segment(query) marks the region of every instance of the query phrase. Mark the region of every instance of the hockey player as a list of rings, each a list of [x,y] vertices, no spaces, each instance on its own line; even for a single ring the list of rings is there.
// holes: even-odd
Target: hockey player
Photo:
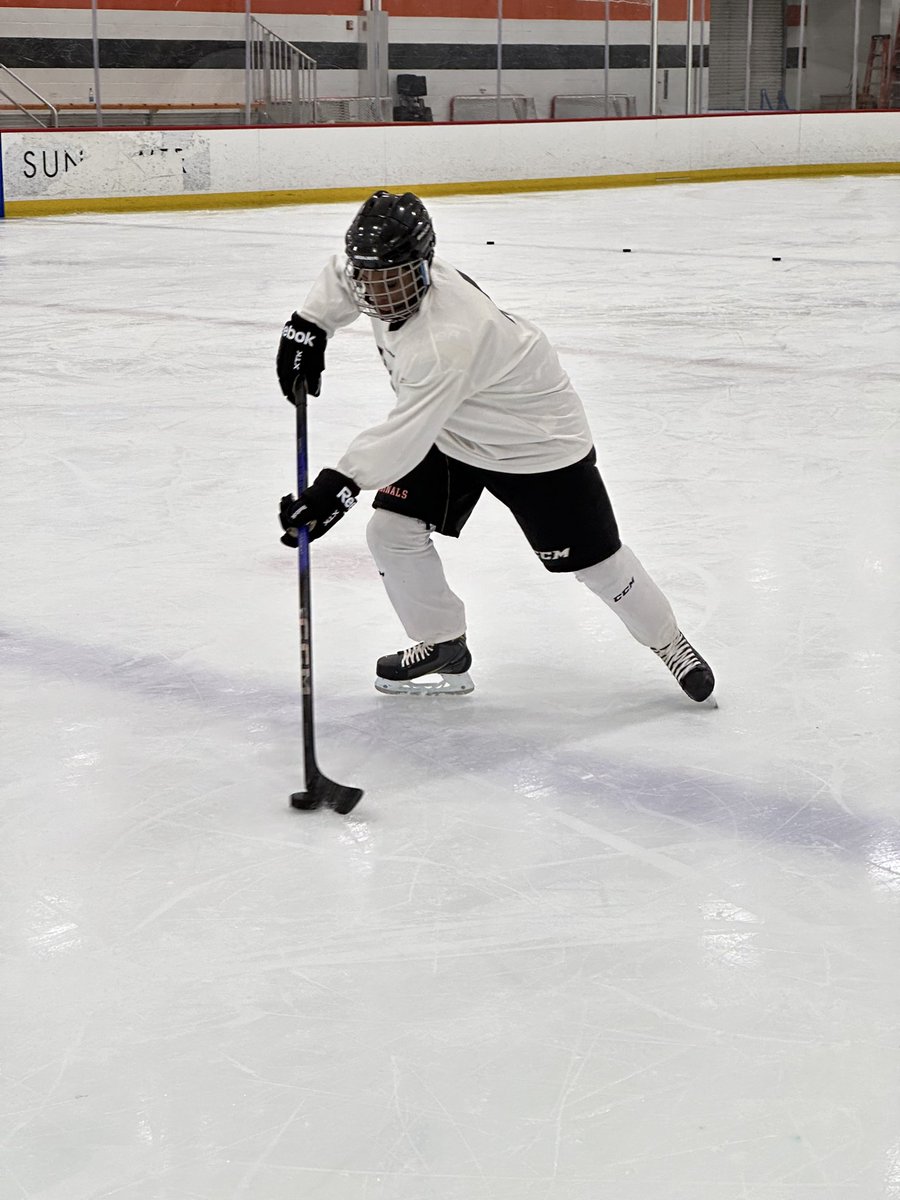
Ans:
[[[703,702],[714,690],[714,673],[682,635],[667,599],[619,536],[582,404],[545,335],[527,319],[500,310],[472,280],[434,255],[435,233],[428,213],[418,196],[377,191],[363,204],[346,234],[346,255],[333,255],[282,332],[277,359],[278,382],[289,400],[299,380],[313,397],[319,394],[326,341],[361,314],[369,315],[376,343],[397,400],[384,420],[354,438],[335,469],[324,469],[299,497],[283,496],[279,512],[286,544],[296,546],[298,528],[305,526],[311,541],[331,528],[355,503],[360,490],[376,491],[366,538],[390,600],[413,646],[377,660],[376,688],[385,693],[464,693],[472,690],[464,603],[448,586],[432,533],[458,537],[484,489],[508,507],[543,566],[550,572],[572,574],[611,608],[638,642],[654,650],[692,701]]]

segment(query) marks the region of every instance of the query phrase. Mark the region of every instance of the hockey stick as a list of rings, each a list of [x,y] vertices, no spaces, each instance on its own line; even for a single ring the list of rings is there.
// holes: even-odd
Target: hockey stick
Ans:
[[[334,782],[321,773],[316,760],[313,700],[312,627],[310,592],[310,562],[308,530],[304,527],[298,531],[299,622],[301,668],[300,679],[305,791],[291,794],[291,807],[307,811],[325,805],[342,814],[348,814],[362,797],[364,791]],[[307,449],[307,401],[305,385],[299,380],[294,389],[296,408],[296,440],[298,496],[306,489],[308,480]]]

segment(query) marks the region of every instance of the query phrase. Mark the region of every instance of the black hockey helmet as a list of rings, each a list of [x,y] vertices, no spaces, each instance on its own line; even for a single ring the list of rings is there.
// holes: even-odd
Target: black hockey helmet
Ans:
[[[412,193],[395,194],[380,189],[363,204],[347,232],[345,242],[348,261],[346,271],[357,305],[361,312],[385,321],[403,320],[416,312],[431,282],[430,267],[434,252],[435,236],[431,219],[422,201]]]
[[[365,201],[347,232],[345,241],[348,258],[357,266],[369,268],[383,268],[421,261],[430,262],[434,254],[435,236],[430,217],[422,201],[410,191],[399,196],[380,189]]]

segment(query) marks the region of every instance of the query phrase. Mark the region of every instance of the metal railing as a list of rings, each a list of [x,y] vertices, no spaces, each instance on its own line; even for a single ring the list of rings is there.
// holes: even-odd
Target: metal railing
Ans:
[[[393,104],[393,96],[352,96],[348,97],[318,97],[315,107],[315,122],[324,124],[347,123],[378,123],[390,121]]]
[[[56,128],[59,124],[58,109],[43,96],[32,88],[17,75],[0,62],[0,73],[11,78],[29,93],[38,100],[48,109],[50,117],[50,127]],[[47,124],[27,108],[22,105],[2,88],[0,88],[0,94],[28,118],[42,128],[48,128]]]
[[[317,68],[315,60],[250,16],[248,23],[248,114],[253,113],[258,121],[277,124],[301,124],[314,122],[316,118],[317,86]]]

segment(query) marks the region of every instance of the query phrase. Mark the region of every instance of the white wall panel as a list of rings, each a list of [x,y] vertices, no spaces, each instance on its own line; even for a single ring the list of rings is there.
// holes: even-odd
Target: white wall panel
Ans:
[[[793,169],[819,164],[885,164],[898,170],[899,112],[744,115],[631,121],[341,127],[160,131],[21,132],[2,135],[2,163],[7,206],[28,202],[28,211],[37,211],[47,202],[107,201],[117,198],[190,197],[201,207],[203,196],[252,203],[262,193],[321,194],[386,185],[471,189],[481,184],[593,179],[599,184],[672,173]]]

